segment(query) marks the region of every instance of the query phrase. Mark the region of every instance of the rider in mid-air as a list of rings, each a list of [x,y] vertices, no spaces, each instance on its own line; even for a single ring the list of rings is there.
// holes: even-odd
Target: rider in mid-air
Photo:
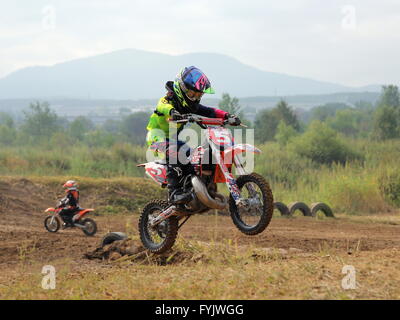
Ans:
[[[184,125],[183,123],[177,123],[175,133],[171,136],[169,119],[174,121],[181,120],[185,114],[195,114],[206,117],[228,119],[230,125],[240,125],[241,121],[236,115],[232,115],[222,110],[205,106],[199,103],[204,93],[215,94],[210,82],[204,73],[199,69],[193,66],[183,68],[174,81],[168,81],[165,86],[167,91],[166,95],[160,99],[156,108],[150,118],[147,127],[148,133],[146,138],[148,145],[159,151],[164,150],[167,162],[167,176],[169,195],[169,200],[171,203],[180,204],[190,201],[190,194],[185,194],[180,183],[182,177],[191,172],[192,168],[190,164],[184,164],[179,160],[178,153],[183,150],[188,156],[190,153],[190,148],[183,142],[177,138]]]

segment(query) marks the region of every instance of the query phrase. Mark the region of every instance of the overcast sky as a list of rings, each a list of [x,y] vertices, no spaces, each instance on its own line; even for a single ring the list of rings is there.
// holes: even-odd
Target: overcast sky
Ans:
[[[90,0],[0,0],[0,77],[23,67],[37,65],[50,65],[69,60],[126,48],[133,48],[177,55],[192,52],[212,52],[226,54],[259,69],[356,86],[371,84],[392,83],[400,84],[400,0],[246,0]]]

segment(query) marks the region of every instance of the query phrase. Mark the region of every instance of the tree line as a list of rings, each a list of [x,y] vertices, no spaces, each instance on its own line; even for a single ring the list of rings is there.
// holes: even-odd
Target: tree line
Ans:
[[[374,104],[361,101],[352,106],[342,103],[330,103],[301,112],[294,110],[283,98],[273,109],[264,109],[258,112],[254,124],[246,119],[246,110],[241,106],[238,98],[232,97],[227,93],[223,94],[218,107],[226,111],[239,115],[246,125],[255,129],[255,136],[258,143],[263,143],[274,140],[284,147],[297,138],[297,141],[308,132],[308,136],[312,136],[312,132],[323,132],[328,136],[334,136],[338,134],[344,137],[383,140],[400,138],[400,99],[398,87],[394,85],[383,86],[379,100]],[[18,123],[8,114],[0,111],[0,144],[4,146],[10,146],[46,144],[54,144],[64,146],[80,143],[90,146],[96,146],[109,147],[118,142],[127,143],[134,145],[143,145],[147,134],[146,127],[151,112],[123,112],[120,120],[108,120],[102,124],[95,125],[88,117],[80,116],[71,122],[59,116],[52,110],[47,102],[36,102],[30,104],[29,108],[23,112],[22,120]]]
[[[315,107],[309,111],[298,115],[283,99],[278,103],[274,109],[260,111],[254,124],[256,130],[256,136],[259,142],[272,141],[281,141],[284,143],[287,138],[306,131],[312,122],[318,121],[323,123],[328,127],[345,136],[353,138],[364,138],[376,140],[383,140],[400,138],[400,97],[398,87],[394,85],[382,86],[382,92],[380,97],[376,104],[360,101],[353,106],[350,106],[344,103],[329,103],[321,106]]]
[[[150,112],[138,112],[129,114],[122,117],[121,120],[108,120],[104,123],[100,125],[96,125],[87,117],[83,116],[79,116],[71,122],[59,116],[52,110],[47,102],[36,102],[30,104],[29,108],[23,112],[23,118],[20,123],[16,123],[12,117],[6,113],[0,111],[0,144],[8,146],[33,145],[40,145],[45,144],[66,146],[78,143],[85,144],[89,146],[109,147],[119,142],[125,142],[133,144],[142,144],[146,135],[146,127]]]

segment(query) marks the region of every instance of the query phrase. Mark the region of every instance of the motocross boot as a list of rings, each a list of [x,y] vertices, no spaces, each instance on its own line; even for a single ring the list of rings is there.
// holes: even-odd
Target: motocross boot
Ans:
[[[167,172],[168,187],[169,195],[168,199],[171,204],[184,204],[189,202],[192,200],[192,196],[190,192],[185,192],[181,186],[180,184],[180,180],[181,180],[183,176],[182,169],[178,167],[171,167],[169,165]]]
[[[64,222],[62,225],[62,229],[66,229],[70,227],[72,227],[72,225],[67,222]]]

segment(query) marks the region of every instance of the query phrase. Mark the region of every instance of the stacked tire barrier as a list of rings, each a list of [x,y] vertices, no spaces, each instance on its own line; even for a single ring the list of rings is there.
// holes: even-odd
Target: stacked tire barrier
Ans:
[[[334,217],[333,211],[326,203],[320,202],[312,203],[310,207],[303,202],[297,202],[299,201],[290,203],[287,207],[283,202],[274,202],[274,209],[278,210],[282,216],[286,216],[288,217],[293,216],[296,211],[300,211],[304,216],[311,217],[317,217],[317,212],[321,212],[327,217]]]

